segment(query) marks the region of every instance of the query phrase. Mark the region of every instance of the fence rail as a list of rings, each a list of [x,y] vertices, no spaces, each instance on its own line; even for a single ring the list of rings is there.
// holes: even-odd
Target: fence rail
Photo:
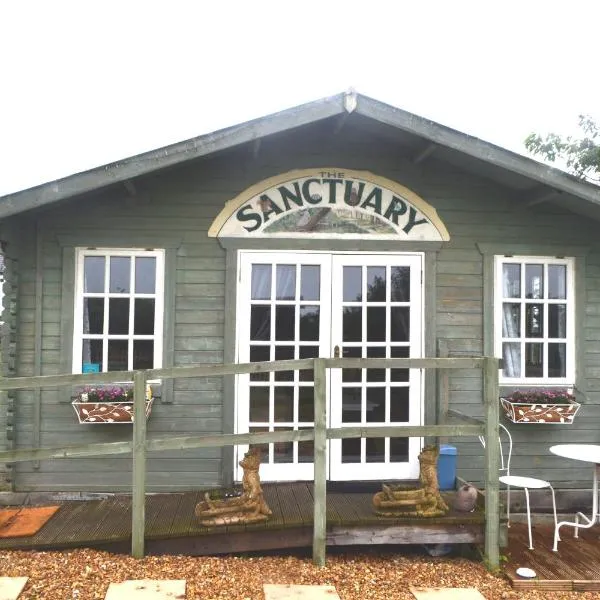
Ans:
[[[472,358],[399,358],[395,359],[359,358],[327,359],[323,358],[255,363],[212,365],[121,372],[5,378],[0,380],[0,390],[29,389],[124,382],[133,382],[134,398],[134,419],[132,440],[127,442],[97,443],[77,446],[10,450],[0,452],[0,463],[13,463],[47,459],[70,458],[132,453],[132,555],[140,559],[144,554],[146,464],[146,452],[151,451],[178,450],[207,447],[314,440],[314,498],[313,561],[322,567],[325,563],[326,527],[326,487],[327,439],[393,437],[443,437],[484,436],[487,442],[498,439],[498,379],[499,359],[490,357]],[[295,370],[314,369],[314,426],[312,430],[210,435],[146,438],[145,391],[147,381],[155,379],[184,378]],[[333,368],[483,369],[485,420],[482,424],[467,417],[464,424],[446,424],[414,426],[357,426],[338,428],[326,428],[326,371]],[[485,553],[491,569],[499,567],[499,490],[498,483],[499,449],[497,443],[485,443],[486,514],[485,537]],[[467,416],[454,414],[458,418]]]

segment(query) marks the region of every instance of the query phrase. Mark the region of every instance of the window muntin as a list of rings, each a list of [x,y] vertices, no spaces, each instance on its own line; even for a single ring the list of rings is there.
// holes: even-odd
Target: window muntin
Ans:
[[[73,366],[73,373],[117,371],[158,368],[162,366],[164,252],[160,250],[77,249]]]
[[[500,378],[502,384],[574,384],[574,306],[573,259],[530,257],[496,257],[495,324],[496,354],[502,357],[504,365]]]

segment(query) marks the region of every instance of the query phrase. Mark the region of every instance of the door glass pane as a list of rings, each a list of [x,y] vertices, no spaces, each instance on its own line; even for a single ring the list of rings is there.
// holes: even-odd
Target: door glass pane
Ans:
[[[512,338],[516,338],[520,337],[520,325],[521,305],[516,303],[503,303],[502,328],[502,333],[503,337]]]
[[[261,451],[262,459],[263,461],[268,462],[269,460],[269,444],[251,444],[250,447],[252,449],[257,448]],[[263,426],[261,427],[249,427],[249,433],[256,433],[269,432],[269,426]]]
[[[536,377],[540,378],[543,377],[543,343],[525,343],[525,377]]]
[[[521,266],[517,264],[503,264],[503,296],[507,298],[521,298]]]
[[[276,315],[275,338],[276,341],[283,341],[294,340],[295,330],[295,306],[279,305],[276,308]]]
[[[367,381],[372,382],[381,382],[385,381],[385,377],[386,373],[385,369],[376,369],[370,368],[366,369],[367,375]],[[367,347],[367,358],[385,358],[386,351],[386,347]]]
[[[300,346],[299,351],[299,359],[313,358],[317,358],[319,355],[319,346]],[[304,369],[299,371],[299,381],[312,381],[314,376],[312,369]]]
[[[390,378],[392,382],[405,382],[409,381],[409,369],[390,369]],[[409,358],[409,346],[397,346],[395,347],[391,347],[390,354],[391,358]]]
[[[551,299],[566,299],[566,265],[548,265],[548,297]]]
[[[276,386],[274,389],[274,418],[275,422],[293,422],[294,418],[294,388],[290,386],[285,387],[283,386]]]
[[[304,423],[314,423],[314,387],[300,386],[298,390],[299,399],[298,404],[298,421]]]
[[[319,330],[320,308],[319,306],[313,306],[309,305],[300,307],[300,341],[319,341]]]
[[[275,442],[273,445],[273,452],[274,450],[273,461],[275,463],[293,463],[293,442]],[[293,429],[290,427],[281,427],[277,428],[274,428],[274,431],[289,431]]]
[[[525,268],[526,288],[526,297],[533,299],[540,299],[544,297],[543,272],[543,265],[539,264],[527,264]]]
[[[108,340],[108,371],[124,371],[128,370],[128,340]]]
[[[521,377],[521,343],[502,343],[503,355],[503,375],[506,377]]]
[[[366,422],[371,423],[375,422],[380,423],[385,423],[385,410],[386,406],[385,397],[385,388],[381,387],[369,387],[366,391]]]
[[[301,265],[301,289],[300,300],[309,301],[320,300],[320,267],[315,265]]]
[[[250,362],[266,362],[270,361],[270,347],[265,345],[266,346],[250,345]],[[250,381],[268,381],[270,377],[270,372],[265,372],[263,373],[250,373]]]
[[[110,258],[109,291],[112,293],[130,293],[130,279],[131,273],[130,269],[131,259],[130,257],[114,257],[114,256]]]
[[[392,387],[390,390],[390,421],[394,423],[404,423],[409,421],[409,387]]]
[[[103,352],[103,341],[98,339],[84,339],[82,349],[82,367],[86,365],[98,365],[99,372],[102,372]]]
[[[358,302],[362,300],[362,267],[358,266],[343,266],[343,302]]]
[[[343,368],[342,373],[342,382],[360,382],[362,378],[362,369]],[[342,349],[342,358],[362,358],[362,348],[357,346],[350,347],[345,345]]]
[[[296,269],[295,265],[277,265],[276,270],[276,300],[295,300]]]
[[[353,342],[362,340],[362,311],[361,307],[344,307],[343,312],[343,342]]]
[[[271,296],[271,265],[259,264],[252,265],[251,284],[251,300],[268,300]]]
[[[298,463],[312,463],[314,460],[314,443],[311,439],[311,441],[306,441],[298,442]],[[298,430],[310,429],[312,428],[307,428],[299,427]]]
[[[385,462],[385,438],[368,438],[365,440],[366,444],[366,463],[381,463]]]
[[[526,304],[526,314],[525,333],[526,337],[543,337],[543,313],[544,305],[540,304]]]
[[[109,298],[109,334],[115,334],[120,335],[129,333],[129,298]]]
[[[294,346],[275,346],[275,361],[284,360],[290,360],[294,359]],[[275,371],[275,381],[294,381],[294,373],[293,369],[288,371]]]
[[[361,463],[361,438],[349,438],[347,439],[342,439],[341,442],[342,442],[341,461],[343,463]]]
[[[548,343],[548,377],[566,377],[566,343]]]
[[[135,310],[134,315],[134,334],[139,335],[154,335],[155,309],[155,300],[152,298],[136,298],[134,306]]]
[[[96,334],[103,334],[104,312],[104,298],[84,298],[83,315],[83,333]]]
[[[378,341],[385,341],[386,337],[386,307],[379,307],[367,306],[367,341],[371,342]]]
[[[133,345],[133,369],[151,369],[154,365],[154,340],[134,340]]]
[[[104,286],[105,268],[105,258],[100,256],[84,256],[84,293],[103,293],[105,290]]]
[[[410,267],[404,266],[399,267],[391,267],[391,302],[410,302]]]
[[[269,422],[269,416],[270,412],[269,405],[269,387],[261,387],[253,386],[250,388],[249,409],[249,417],[250,422]]]
[[[360,387],[344,387],[342,390],[342,423],[360,423],[361,421],[362,395]]]
[[[409,458],[409,442],[408,438],[390,438],[390,462],[408,462]]]
[[[390,311],[391,313],[391,334],[390,339],[394,342],[400,342],[409,341],[410,337],[410,307],[391,307]]]
[[[386,298],[386,267],[367,267],[367,302],[385,302]]]
[[[271,307],[263,305],[251,305],[250,330],[250,340],[257,341],[267,341],[270,339],[271,319]]]
[[[567,321],[566,312],[566,304],[549,304],[548,307],[549,314],[548,315],[548,338],[566,338],[566,325]]]
[[[155,294],[156,265],[156,258],[152,257],[137,257],[135,260],[135,292],[140,293]]]

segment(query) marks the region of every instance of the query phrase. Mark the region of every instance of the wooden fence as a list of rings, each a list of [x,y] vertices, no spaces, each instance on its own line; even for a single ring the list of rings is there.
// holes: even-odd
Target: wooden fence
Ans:
[[[0,380],[0,390],[29,389],[123,382],[133,382],[134,398],[134,417],[132,441],[101,443],[75,446],[12,450],[0,452],[0,463],[8,463],[129,453],[133,454],[132,499],[132,555],[138,559],[144,556],[146,452],[238,445],[314,440],[314,510],[313,561],[320,566],[325,565],[326,527],[326,489],[327,439],[355,438],[484,436],[486,440],[485,451],[485,552],[489,567],[495,570],[499,565],[499,493],[498,474],[499,462],[498,427],[499,420],[498,375],[500,360],[492,357],[475,358],[421,358],[369,359],[359,358],[327,359],[323,358],[237,364],[212,365],[118,372],[5,378]],[[146,438],[145,393],[147,381],[159,379],[226,376],[239,374],[314,369],[314,430],[305,430],[200,436],[158,437],[151,439]],[[458,424],[442,423],[437,425],[326,428],[326,369],[352,368],[483,369],[485,421],[477,424],[472,419],[454,412],[452,416],[462,422]]]

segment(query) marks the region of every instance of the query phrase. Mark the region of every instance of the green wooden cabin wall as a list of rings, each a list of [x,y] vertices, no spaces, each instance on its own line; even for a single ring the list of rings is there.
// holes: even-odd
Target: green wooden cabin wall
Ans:
[[[573,426],[511,426],[516,440],[515,471],[551,479],[559,487],[590,487],[590,472],[548,454],[549,445],[572,440],[596,442],[600,415],[600,246],[595,242],[597,223],[546,204],[522,209],[517,192],[437,160],[435,154],[417,166],[391,142],[372,138],[348,125],[335,136],[328,122],[264,140],[257,154],[250,145],[134,181],[137,194],[132,198],[122,185],[70,200],[37,214],[27,215],[30,221],[21,262],[18,371],[22,376],[35,374],[36,290],[34,245],[36,222],[39,229],[42,246],[41,374],[62,373],[71,348],[60,339],[72,301],[65,263],[73,257],[64,246],[74,239],[94,239],[94,245],[121,246],[116,240],[152,239],[154,247],[171,244],[175,271],[173,362],[175,366],[224,361],[226,254],[216,239],[206,237],[208,229],[225,202],[259,180],[296,168],[331,166],[372,171],[407,186],[436,208],[452,238],[437,254],[435,307],[424,317],[438,329],[427,333],[431,338],[447,340],[451,356],[483,354],[483,261],[476,243],[510,242],[536,244],[555,244],[557,256],[564,246],[590,244],[585,275],[587,302],[584,314],[577,314],[583,334],[577,341],[584,346],[580,385],[589,396]],[[169,403],[157,403],[148,422],[148,435],[231,432],[232,398],[219,378],[176,381]],[[21,392],[18,397],[16,446],[29,448],[37,438],[43,447],[128,439],[132,430],[127,426],[80,426],[63,390],[47,390],[41,392],[39,436],[34,430],[36,404],[33,392]],[[38,465],[25,462],[16,468],[15,490],[43,490],[128,491],[131,484],[131,459],[124,457],[43,461]],[[230,460],[223,461],[218,448],[149,455],[147,483],[150,491],[174,491],[219,485],[231,470]],[[450,406],[474,416],[483,415],[481,373],[461,370],[450,375]],[[460,475],[469,480],[482,482],[483,454],[477,440],[458,442]]]

